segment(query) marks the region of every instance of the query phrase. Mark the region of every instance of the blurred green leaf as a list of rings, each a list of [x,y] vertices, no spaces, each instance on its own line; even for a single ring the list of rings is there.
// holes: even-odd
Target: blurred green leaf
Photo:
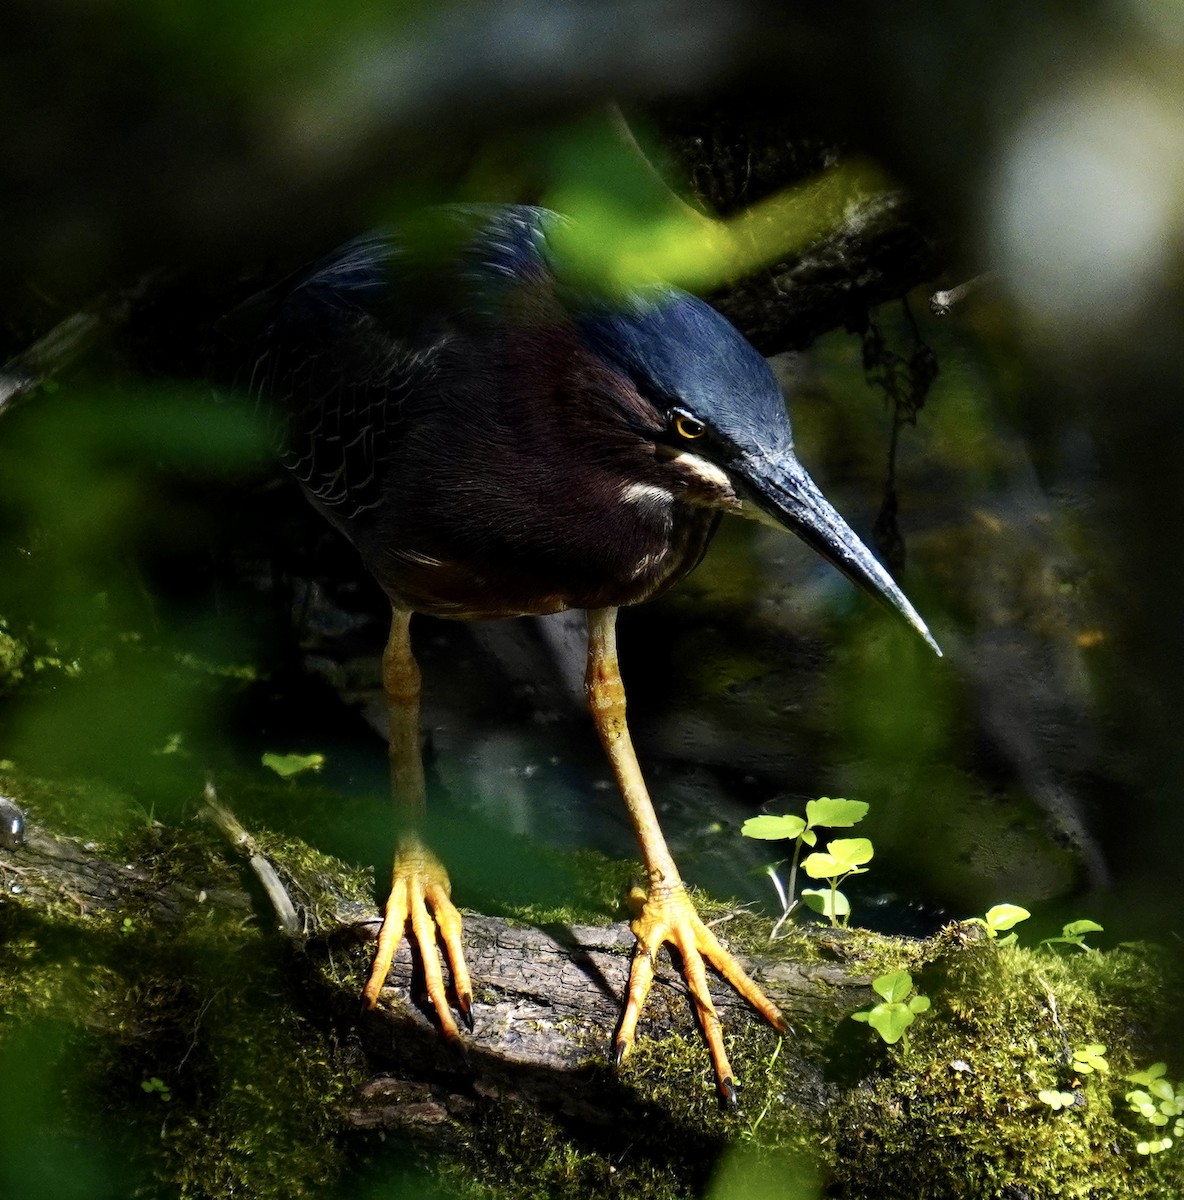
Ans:
[[[804,1151],[781,1147],[774,1153],[764,1153],[751,1145],[735,1145],[726,1150],[705,1194],[705,1200],[817,1200],[822,1194],[822,1180],[817,1166]]]
[[[300,754],[296,753],[278,754],[267,752],[261,756],[262,765],[271,769],[282,778],[289,779],[309,771],[320,771],[325,763],[325,756],[320,753]]]
[[[552,241],[564,273],[585,288],[611,299],[660,282],[703,293],[743,277],[811,245],[843,225],[854,204],[883,190],[885,181],[869,164],[848,160],[799,185],[784,190],[723,221],[707,217],[674,197],[610,127],[587,128],[556,143],[552,164],[554,182],[543,203],[573,220],[556,231]]]
[[[208,517],[196,503],[183,508],[171,495],[182,480],[237,477],[265,459],[269,440],[250,404],[212,402],[207,395],[176,388],[111,388],[75,383],[6,416],[0,446],[0,520],[9,534],[0,544],[0,613],[13,621],[19,613],[68,644],[101,635],[108,640],[155,621],[154,606],[134,568],[137,554],[150,546],[176,552],[201,542]]]
[[[129,25],[128,36],[143,38],[174,76],[190,84],[263,97],[281,86],[287,96],[301,95],[296,83],[334,80],[351,60],[357,73],[356,56],[368,48],[372,54],[384,44],[397,49],[409,23],[427,7],[412,0],[342,0],[328,6],[316,0],[261,0],[245,5],[226,0],[166,4],[137,0],[122,14]]]
[[[104,1147],[100,1120],[82,1125],[63,1104],[63,1091],[73,1075],[67,1030],[45,1021],[23,1024],[0,1043],[0,1191],[0,1195],[25,1200],[111,1200],[128,1195],[130,1182],[123,1178],[113,1139]],[[96,1114],[101,1114],[101,1106],[94,1097]]]
[[[1154,1081],[1165,1076],[1167,1071],[1167,1066],[1165,1062],[1155,1062],[1142,1071],[1129,1074],[1123,1077],[1127,1081],[1138,1084],[1149,1085]]]

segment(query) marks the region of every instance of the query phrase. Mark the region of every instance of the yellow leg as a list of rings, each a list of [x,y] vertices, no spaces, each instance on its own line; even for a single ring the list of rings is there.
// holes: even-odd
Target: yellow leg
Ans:
[[[780,1013],[701,920],[690,899],[667,846],[641,774],[626,723],[625,696],[617,659],[615,632],[616,609],[608,608],[588,612],[589,643],[586,688],[591,713],[623,796],[642,851],[648,879],[648,893],[632,928],[637,939],[625,1006],[616,1037],[615,1058],[620,1064],[633,1044],[639,1016],[653,981],[655,957],[663,942],[673,944],[682,959],[682,968],[712,1059],[719,1091],[731,1104],[736,1102],[735,1079],[724,1047],[722,1031],[707,984],[706,961],[777,1030],[788,1028]]]
[[[384,986],[399,943],[407,932],[423,966],[428,993],[445,1036],[456,1039],[459,1035],[448,1001],[436,938],[443,942],[461,1015],[472,1030],[471,984],[462,949],[460,916],[450,899],[450,883],[445,869],[423,843],[420,832],[427,801],[419,740],[420,673],[412,653],[409,634],[410,612],[393,610],[389,639],[383,655],[383,679],[390,719],[389,757],[398,831],[392,881],[371,973],[363,993],[363,1005],[373,1009]]]

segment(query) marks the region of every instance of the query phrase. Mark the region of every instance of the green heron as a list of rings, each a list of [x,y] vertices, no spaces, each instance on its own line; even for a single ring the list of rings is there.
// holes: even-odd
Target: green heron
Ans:
[[[445,1037],[458,1038],[436,940],[442,941],[459,1013],[472,1030],[471,987],[448,876],[421,836],[425,789],[419,746],[420,678],[408,632],[412,612],[465,620],[588,611],[587,694],[592,716],[624,798],[644,858],[648,889],[632,928],[637,940],[614,1051],[618,1064],[630,1049],[663,943],[677,949],[722,1095],[734,1102],[736,1087],[704,971],[708,963],[774,1027],[785,1029],[783,1017],[696,913],[663,837],[631,744],[615,644],[616,610],[656,597],[692,570],[701,559],[724,512],[754,517],[793,531],[864,589],[901,614],[936,651],[926,626],[894,582],[827,501],[796,459],[784,398],[768,365],[733,326],[707,304],[675,288],[657,285],[610,296],[565,272],[556,236],[565,219],[544,209],[517,205],[446,209],[428,238],[381,233],[359,238],[269,294],[249,384],[283,423],[285,460],[316,507],[352,541],[393,605],[382,675],[390,712],[390,760],[399,827],[391,887],[364,1002],[375,1005],[405,931],[422,962],[428,994]]]

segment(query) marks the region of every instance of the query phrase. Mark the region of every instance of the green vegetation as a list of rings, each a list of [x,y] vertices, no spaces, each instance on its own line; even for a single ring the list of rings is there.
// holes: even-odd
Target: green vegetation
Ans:
[[[900,970],[881,975],[872,980],[872,989],[883,998],[880,1003],[868,1009],[851,1014],[853,1020],[866,1023],[876,1030],[885,1043],[892,1045],[907,1036],[907,1031],[920,1013],[930,1010],[931,1002],[928,997],[919,993],[910,997],[913,990],[913,981],[910,973]]]
[[[1084,940],[1104,927],[1090,918],[1071,921],[1031,950],[1019,947],[1015,927],[1032,916],[1022,906],[1000,902],[979,916],[950,927],[904,967],[881,968],[869,981],[879,1001],[847,1015],[875,1030],[892,1056],[862,1063],[841,1037],[831,1036],[832,1062],[842,1061],[860,1082],[834,1092],[819,1131],[831,1190],[826,1194],[940,1197],[944,1200],[1000,1195],[1020,1186],[1030,1195],[1087,1197],[1091,1200],[1184,1195],[1184,1168],[1168,1154],[1184,1135],[1184,1090],[1167,1078],[1164,1062],[1120,1077],[1126,1086],[1112,1082],[1113,1066],[1133,1066],[1153,1027],[1161,1038],[1170,1026],[1169,987],[1148,948],[1130,946],[1099,952]],[[852,825],[866,814],[867,806],[824,798],[807,806],[807,816],[763,816],[744,823],[745,836],[795,841],[787,888],[769,867],[783,907],[778,928],[803,904],[793,893],[802,847],[817,845],[816,825]],[[845,926],[850,907],[837,885],[872,858],[868,839],[838,839],[800,861],[808,874],[831,884],[816,911]],[[777,1113],[766,1105],[754,1126],[767,1139],[777,1139]],[[1147,1023],[1136,1039],[1126,1014],[1134,1011]],[[1070,958],[1049,952],[1062,945],[1087,952]],[[875,936],[848,929],[861,946],[877,942]],[[926,981],[925,993],[914,987],[918,971]]]
[[[1103,926],[1096,922],[1089,919],[1081,919],[1066,923],[1062,928],[1062,935],[1044,938],[1041,945],[1066,945],[1075,947],[1084,951],[1093,951],[1093,947],[1087,945],[1084,939],[1088,933],[1097,932],[1103,932]]]
[[[828,1110],[826,1128],[840,1196],[861,1196],[862,1181],[875,1178],[879,1195],[941,1197],[956,1200],[1004,1195],[1019,1187],[1031,1195],[1115,1200],[1184,1196],[1184,1170],[1161,1153],[1153,1170],[1126,1103],[1097,1064],[1104,1045],[1106,1061],[1121,1071],[1167,1031],[1171,1021],[1170,989],[1154,952],[1145,947],[1122,947],[1091,955],[1061,956],[986,939],[966,941],[968,925],[952,926],[938,941],[946,945],[923,972],[932,1012],[898,1043]],[[1145,1024],[1136,1031],[1128,1020],[1133,1011]],[[1065,1038],[1079,1050],[1066,1050]]]
[[[999,934],[1013,929],[1015,925],[1030,918],[1030,912],[1019,905],[1004,903],[990,907],[983,918],[975,917],[969,919],[969,923],[980,925],[984,928],[990,938],[997,939],[1000,946],[1013,945],[1019,936],[1013,932],[999,938]]]
[[[868,804],[841,798],[823,797],[807,802],[805,818],[794,815],[762,815],[746,820],[740,830],[745,837],[768,841],[791,840],[794,844],[787,884],[782,885],[775,864],[768,867],[767,872],[777,891],[783,910],[769,937],[776,938],[782,926],[801,904],[828,917],[833,927],[845,923],[850,913],[850,902],[837,886],[851,875],[864,873],[864,866],[873,856],[872,842],[866,838],[834,840],[823,851],[810,854],[801,865],[811,878],[828,880],[829,889],[803,889],[800,900],[796,898],[797,872],[803,846],[814,847],[817,843],[817,828],[853,827],[868,812]]]
[[[1132,1111],[1137,1113],[1156,1130],[1163,1131],[1171,1124],[1172,1136],[1162,1131],[1154,1138],[1140,1138],[1136,1144],[1137,1153],[1146,1155],[1155,1154],[1172,1148],[1175,1139],[1184,1138],[1184,1085],[1174,1085],[1166,1076],[1166,1063],[1157,1062],[1147,1069],[1124,1076],[1125,1080],[1142,1086],[1125,1094],[1125,1098]]]
[[[373,1070],[357,1048],[355,998],[367,951],[327,938],[289,945],[243,911],[194,903],[178,925],[146,918],[158,878],[219,892],[240,879],[233,859],[204,822],[166,828],[136,812],[128,796],[106,795],[109,811],[121,801],[135,817],[113,826],[104,846],[115,862],[135,861],[150,873],[118,912],[84,911],[66,898],[47,913],[14,897],[0,912],[0,1057],[13,1087],[43,1098],[0,1121],[5,1181],[38,1178],[69,1142],[86,1194],[308,1196],[581,1196],[616,1192],[646,1200],[781,1195],[801,1200],[911,1196],[977,1200],[1024,1185],[1032,1195],[1110,1200],[1180,1196],[1179,1091],[1162,1063],[1140,1071],[1170,1035],[1177,987],[1157,952],[1139,945],[1069,954],[1003,943],[1007,915],[998,911],[920,942],[823,924],[787,926],[771,949],[792,970],[815,970],[820,1007],[792,1014],[793,1034],[782,1038],[735,1012],[726,1022],[729,1051],[744,1087],[740,1112],[720,1112],[702,1045],[678,993],[664,997],[681,1030],[662,1039],[642,1036],[625,1070],[614,1075],[601,1044],[589,1045],[586,1078],[611,1091],[622,1117],[605,1130],[493,1096],[444,1122],[457,1136],[429,1179],[419,1150],[379,1144],[349,1121],[362,1082]],[[369,905],[373,880],[288,835],[257,827],[252,834],[320,924],[330,918],[328,880]],[[563,924],[605,917],[611,896],[621,894],[628,867],[582,855],[563,879],[569,908],[505,905],[506,914]],[[279,813],[296,786],[310,800],[320,785],[305,775],[287,783],[258,768],[250,785],[222,784],[223,798],[264,811],[269,788]],[[701,899],[705,919],[734,918],[719,927],[731,941],[769,953],[766,922]],[[55,785],[31,783],[10,769],[1,783],[37,816],[48,810]],[[40,1128],[36,1163],[22,1146]],[[879,1036],[856,1036],[853,1013]],[[77,815],[86,787],[60,811]]]

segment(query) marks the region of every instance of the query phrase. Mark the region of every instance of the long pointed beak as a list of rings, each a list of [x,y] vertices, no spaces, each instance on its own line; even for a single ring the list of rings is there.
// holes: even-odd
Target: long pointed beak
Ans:
[[[940,658],[942,652],[923,620],[884,568],[826,499],[801,465],[791,454],[779,461],[753,456],[731,473],[745,500],[759,509],[779,525],[793,532],[818,552],[858,586],[886,607],[895,611],[917,632]]]

